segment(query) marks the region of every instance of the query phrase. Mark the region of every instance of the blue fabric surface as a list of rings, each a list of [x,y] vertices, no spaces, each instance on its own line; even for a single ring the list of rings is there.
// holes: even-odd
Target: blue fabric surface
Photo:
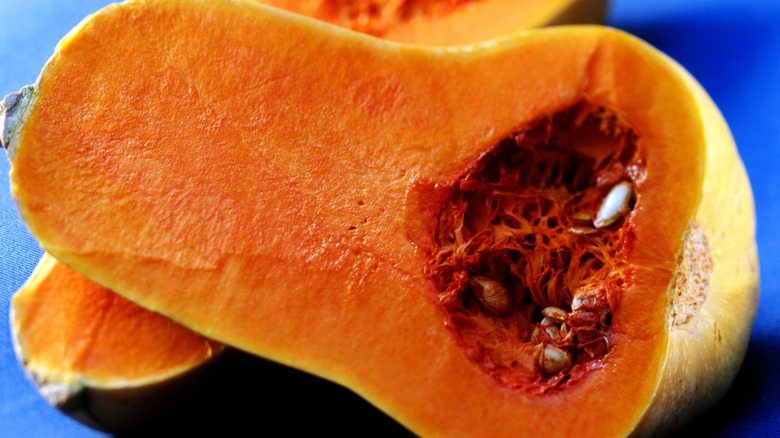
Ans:
[[[777,194],[780,183],[780,4],[777,0],[613,0],[608,24],[633,33],[654,45],[678,61],[698,79],[722,111],[731,128],[752,183],[756,202],[757,230],[761,275],[761,295],[759,308],[746,359],[734,386],[709,417],[692,425],[686,432],[695,436],[732,437],[780,436],[780,311],[780,266],[779,259],[780,235],[776,228],[780,220],[780,207]],[[31,273],[42,252],[21,221],[11,198],[8,177],[0,177],[0,437],[90,437],[104,435],[74,421],[48,406],[27,379],[13,352],[7,317],[11,297]],[[10,93],[33,82],[58,41],[84,17],[107,4],[106,0],[82,0],[78,2],[47,0],[0,0],[0,94]],[[250,411],[239,412],[257,425],[274,421],[263,417],[271,411],[266,401],[256,400],[257,405]],[[348,422],[351,416],[335,409],[333,424],[337,431],[341,421]],[[8,161],[0,158],[0,174],[8,175]],[[198,415],[220,415],[220,409]],[[256,381],[254,392],[267,383]],[[225,391],[215,397],[230,397]],[[398,432],[389,425],[386,431]],[[337,391],[338,397],[349,397]],[[236,381],[237,391],[242,383]]]

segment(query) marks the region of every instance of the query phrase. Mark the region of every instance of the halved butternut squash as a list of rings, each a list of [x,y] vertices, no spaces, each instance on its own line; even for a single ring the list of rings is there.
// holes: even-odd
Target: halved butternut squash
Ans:
[[[100,429],[127,430],[137,426],[141,420],[152,418],[182,395],[188,394],[186,387],[203,375],[203,366],[222,353],[224,347],[217,342],[209,340],[163,317],[138,306],[87,279],[45,254],[28,282],[15,294],[12,305],[11,326],[17,353],[30,376],[49,403],[60,408],[77,419]]]
[[[89,322],[96,310],[86,298],[69,303],[68,312],[51,312],[62,307],[62,300],[86,289],[100,290],[99,308],[113,316],[100,322],[105,332],[112,332],[108,327],[113,324],[119,327],[113,336],[131,336],[138,341],[135,346],[144,346],[159,339],[164,333],[149,329],[160,325],[167,329],[172,322],[160,323],[160,316],[121,298],[109,300],[107,290],[94,285],[88,286],[86,278],[77,279],[74,271],[58,266],[56,260],[47,255],[30,281],[19,294],[27,298],[17,298],[17,302],[35,300],[36,313],[24,316],[30,319],[29,324],[17,324],[15,334],[20,356],[46,400],[87,424],[108,430],[138,426],[146,419],[154,416],[147,397],[170,402],[170,398],[155,393],[174,385],[162,385],[164,378],[189,373],[188,367],[199,368],[213,356],[198,344],[180,343],[175,350],[181,354],[190,347],[189,355],[173,354],[167,358],[156,354],[158,369],[150,370],[138,364],[137,349],[118,352],[116,342],[87,342],[83,337],[88,335],[86,327],[75,332],[75,338],[52,343],[39,342],[27,347],[28,339],[39,339],[41,334],[62,326]],[[500,1],[465,2],[395,2],[329,1],[313,2],[264,1],[252,0],[334,23],[338,25],[378,36],[419,44],[454,44],[460,42],[477,42],[506,30],[518,30],[533,26],[569,23],[601,22],[606,8],[606,0],[513,1],[508,5]],[[79,354],[95,357],[114,357],[111,368],[102,368],[99,379],[92,368],[85,370],[60,355],[67,346],[87,344],[88,348]],[[147,333],[127,333],[126,323],[147,326]],[[76,287],[59,294],[54,293],[56,287]],[[129,312],[134,321],[124,321],[121,316]],[[500,15],[502,26],[496,26],[495,15]],[[22,304],[17,304],[20,314],[26,310]],[[136,406],[130,401],[136,399],[143,401]],[[187,329],[180,325],[174,332]],[[219,352],[224,346],[213,345]],[[121,399],[121,409],[114,407]],[[45,291],[39,290],[45,282]]]
[[[89,19],[65,39],[33,88],[8,105],[3,132],[12,165],[12,187],[22,216],[46,250],[91,279],[206,336],[346,385],[420,435],[510,436],[578,433],[605,436],[651,433],[677,424],[721,396],[742,360],[756,305],[757,277],[751,192],[725,124],[705,93],[680,67],[645,44],[625,34],[600,27],[574,27],[528,32],[484,45],[445,49],[396,45],[262,7],[229,2],[137,1],[109,8]],[[717,357],[714,370],[703,361]]]

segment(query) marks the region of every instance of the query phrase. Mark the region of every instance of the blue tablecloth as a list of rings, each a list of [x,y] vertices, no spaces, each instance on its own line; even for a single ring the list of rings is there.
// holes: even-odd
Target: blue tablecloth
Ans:
[[[711,416],[690,426],[688,432],[694,436],[742,437],[780,436],[780,287],[778,255],[780,214],[776,187],[780,187],[780,3],[776,0],[613,0],[607,24],[637,34],[678,61],[699,80],[723,112],[731,128],[750,176],[756,201],[757,231],[761,272],[761,301],[745,362],[732,389]],[[317,431],[347,435],[404,434],[401,428],[343,389],[245,357],[242,362],[252,378],[231,373],[216,386],[210,388],[212,403],[198,403],[172,414],[154,430],[159,434],[179,435],[184,432],[237,431],[247,427],[255,431],[287,430],[293,435]],[[29,383],[13,353],[7,318],[10,298],[31,273],[42,252],[18,216],[10,194],[8,177],[0,178],[0,437],[85,437],[102,435],[51,409]],[[109,3],[105,0],[81,0],[75,3],[51,0],[0,0],[0,93],[6,94],[34,81],[59,39],[87,15]],[[9,173],[8,160],[0,159],[0,175]],[[362,432],[357,424],[369,423]],[[155,435],[148,430],[143,435]]]

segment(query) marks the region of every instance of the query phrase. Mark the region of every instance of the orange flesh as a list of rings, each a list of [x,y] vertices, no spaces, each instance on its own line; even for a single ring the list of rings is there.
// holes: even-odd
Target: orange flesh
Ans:
[[[622,253],[623,239],[632,239],[631,235],[622,233],[622,221],[600,230],[593,228],[592,220],[605,193],[619,181],[642,178],[644,171],[631,131],[617,125],[617,118],[604,110],[580,106],[533,125],[502,142],[457,184],[440,213],[436,241],[439,248],[431,267],[431,274],[440,291],[436,298],[451,317],[450,323],[463,343],[468,355],[496,380],[509,387],[537,393],[554,388],[560,389],[598,368],[610,345],[607,333],[611,320],[611,306],[623,292],[625,259]],[[481,305],[467,285],[473,275],[496,279],[508,289],[515,303],[511,316],[500,316]],[[549,342],[573,354],[575,366],[553,373],[547,373],[538,366],[540,351]],[[542,320],[540,309],[555,307],[571,312],[562,331],[539,337],[550,324]],[[576,312],[571,308],[575,293],[580,303]]]
[[[96,284],[46,255],[29,282],[15,296],[13,302],[14,325],[22,355],[32,361],[28,363],[32,371],[45,379],[48,373],[72,373],[94,382],[104,382],[106,386],[136,379],[148,380],[169,377],[206,361],[223,348],[220,344],[205,338],[160,315],[155,314]]]
[[[258,7],[228,3],[185,3],[175,1],[137,2],[96,17],[64,43],[42,75],[36,99],[11,146],[13,188],[22,215],[46,249],[111,288],[215,338],[346,384],[421,434],[505,434],[592,431],[596,436],[629,432],[649,402],[660,376],[666,345],[667,296],[682,238],[700,196],[703,142],[697,110],[686,85],[660,56],[626,35],[593,27],[529,33],[527,37],[467,50],[438,51],[384,43]],[[625,290],[611,306],[610,349],[600,369],[562,391],[533,397],[497,384],[467,357],[446,322],[450,317],[430,298],[440,292],[422,272],[436,252],[437,215],[458,178],[467,173],[492,146],[549,114],[564,113],[583,101],[610,109],[636,133],[638,150],[644,152],[646,177],[636,180],[638,197],[621,233],[632,234],[623,244]],[[324,46],[328,48],[328,60],[312,63]],[[583,407],[599,415],[583,416]]]
[[[391,27],[412,20],[426,20],[447,15],[460,8],[479,0],[326,0],[293,1],[285,0],[269,0],[266,4],[280,7],[338,25],[342,27],[376,36],[383,37]]]

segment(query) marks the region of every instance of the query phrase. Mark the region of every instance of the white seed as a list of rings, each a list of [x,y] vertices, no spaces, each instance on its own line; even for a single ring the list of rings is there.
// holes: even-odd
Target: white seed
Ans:
[[[592,213],[586,210],[582,210],[577,212],[576,212],[572,215],[572,219],[579,222],[583,222],[590,223],[592,220]]]
[[[545,308],[541,311],[542,315],[547,319],[557,324],[561,324],[567,321],[568,317],[568,313],[564,310],[557,307],[550,306]]]
[[[475,296],[486,309],[495,314],[501,316],[507,316],[513,312],[515,304],[512,296],[506,288],[498,281],[487,277],[479,276],[474,276],[468,281]]]
[[[566,323],[562,323],[559,329],[559,333],[561,338],[566,338],[568,334],[568,330],[569,330],[568,326]]]
[[[629,211],[629,205],[633,192],[632,184],[628,181],[622,181],[613,187],[604,199],[598,211],[593,225],[597,228],[606,227],[614,223]]]
[[[597,229],[589,226],[581,226],[577,225],[569,228],[569,232],[570,232],[574,234],[582,234],[582,235],[594,233],[598,231]]]
[[[573,361],[572,355],[567,351],[560,348],[553,344],[546,344],[540,354],[538,363],[539,369],[548,374],[555,374],[561,371],[571,368]]]
[[[554,325],[549,325],[551,326],[544,326],[543,329],[543,333],[550,339],[548,340],[553,340],[557,338],[558,335],[560,330],[558,326]]]

